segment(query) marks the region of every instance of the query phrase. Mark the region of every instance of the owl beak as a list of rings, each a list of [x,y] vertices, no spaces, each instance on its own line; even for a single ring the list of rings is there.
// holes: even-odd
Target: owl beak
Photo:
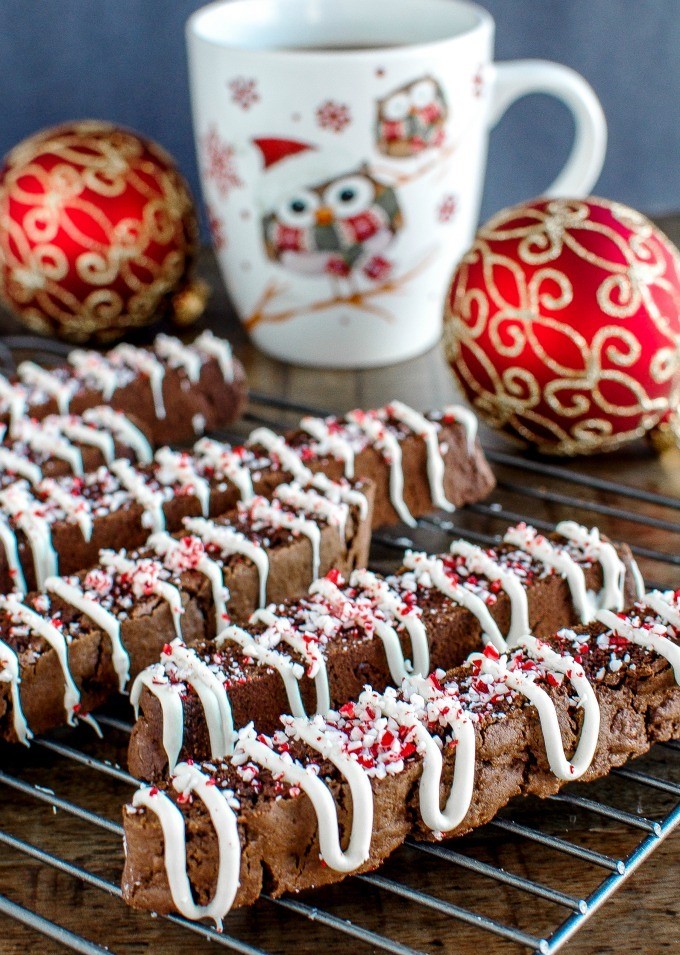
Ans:
[[[334,221],[334,214],[332,209],[326,206],[321,206],[316,210],[315,217],[316,224],[322,226],[328,226]]]

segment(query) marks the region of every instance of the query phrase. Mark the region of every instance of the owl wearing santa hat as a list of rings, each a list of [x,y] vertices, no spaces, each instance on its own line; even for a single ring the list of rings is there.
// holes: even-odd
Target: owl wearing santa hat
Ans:
[[[268,258],[299,274],[339,279],[352,278],[360,273],[372,280],[385,279],[391,271],[391,263],[385,254],[402,224],[402,215],[395,190],[375,177],[366,164],[356,166],[343,160],[335,150],[331,157],[305,143],[280,139],[254,140],[264,159],[263,182],[260,191],[263,243]]]
[[[378,150],[389,157],[402,158],[415,156],[427,149],[443,145],[445,135],[444,126],[448,116],[447,104],[442,88],[432,76],[424,76],[394,90],[387,96],[377,102],[376,141]]]

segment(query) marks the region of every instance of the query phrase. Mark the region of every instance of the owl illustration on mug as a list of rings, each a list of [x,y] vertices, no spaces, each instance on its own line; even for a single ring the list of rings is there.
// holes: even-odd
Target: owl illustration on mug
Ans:
[[[258,190],[262,211],[262,231],[264,248],[268,258],[295,273],[314,277],[327,276],[333,280],[352,280],[360,274],[373,281],[385,280],[393,269],[388,255],[390,246],[402,226],[403,217],[395,190],[375,177],[367,165],[348,162],[335,150],[326,152],[306,143],[280,139],[255,139],[264,160],[262,187]]]
[[[406,158],[416,156],[425,150],[441,146],[445,138],[445,124],[448,117],[447,103],[443,90],[435,78],[427,75],[400,86],[385,97],[377,101],[376,134],[377,149],[383,154],[395,158]]]

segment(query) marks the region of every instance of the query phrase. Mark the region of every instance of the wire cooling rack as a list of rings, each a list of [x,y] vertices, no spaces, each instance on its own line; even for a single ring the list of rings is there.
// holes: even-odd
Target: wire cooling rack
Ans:
[[[98,715],[104,738],[96,739],[84,729],[35,740],[30,750],[0,749],[0,915],[23,923],[32,942],[39,934],[49,939],[49,952],[75,951],[83,953],[204,950],[204,941],[242,955],[278,955],[337,950],[341,942],[349,953],[385,952],[400,955],[476,952],[495,935],[494,951],[556,953],[618,889],[680,823],[680,743],[657,746],[645,757],[592,785],[573,784],[547,801],[518,800],[484,829],[454,842],[427,845],[409,841],[376,873],[358,876],[319,892],[274,900],[266,897],[253,908],[229,914],[223,932],[176,917],[156,918],[129,910],[120,899],[121,840],[120,807],[130,796],[136,782],[123,770],[131,714],[122,707]],[[371,565],[382,571],[396,567],[405,546],[440,552],[458,535],[482,543],[496,542],[507,523],[524,519],[547,531],[566,515],[585,523],[597,522],[610,536],[630,541],[650,586],[671,586],[678,578],[680,500],[588,476],[565,467],[496,451],[487,452],[499,479],[491,500],[464,508],[452,515],[423,517],[416,529],[392,528],[375,535]],[[260,422],[283,430],[300,414],[325,412],[256,392],[241,428]],[[77,932],[86,922],[87,938]],[[223,436],[241,439],[245,432]],[[404,940],[418,938],[417,948]]]

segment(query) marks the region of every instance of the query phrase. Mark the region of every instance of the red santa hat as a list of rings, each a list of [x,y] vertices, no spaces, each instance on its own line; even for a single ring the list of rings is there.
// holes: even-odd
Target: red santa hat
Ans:
[[[251,140],[262,156],[262,177],[256,188],[263,212],[272,211],[279,203],[299,190],[309,188],[340,175],[352,172],[357,166],[356,161],[336,149],[320,151],[317,146],[301,141],[284,138],[264,137]]]

